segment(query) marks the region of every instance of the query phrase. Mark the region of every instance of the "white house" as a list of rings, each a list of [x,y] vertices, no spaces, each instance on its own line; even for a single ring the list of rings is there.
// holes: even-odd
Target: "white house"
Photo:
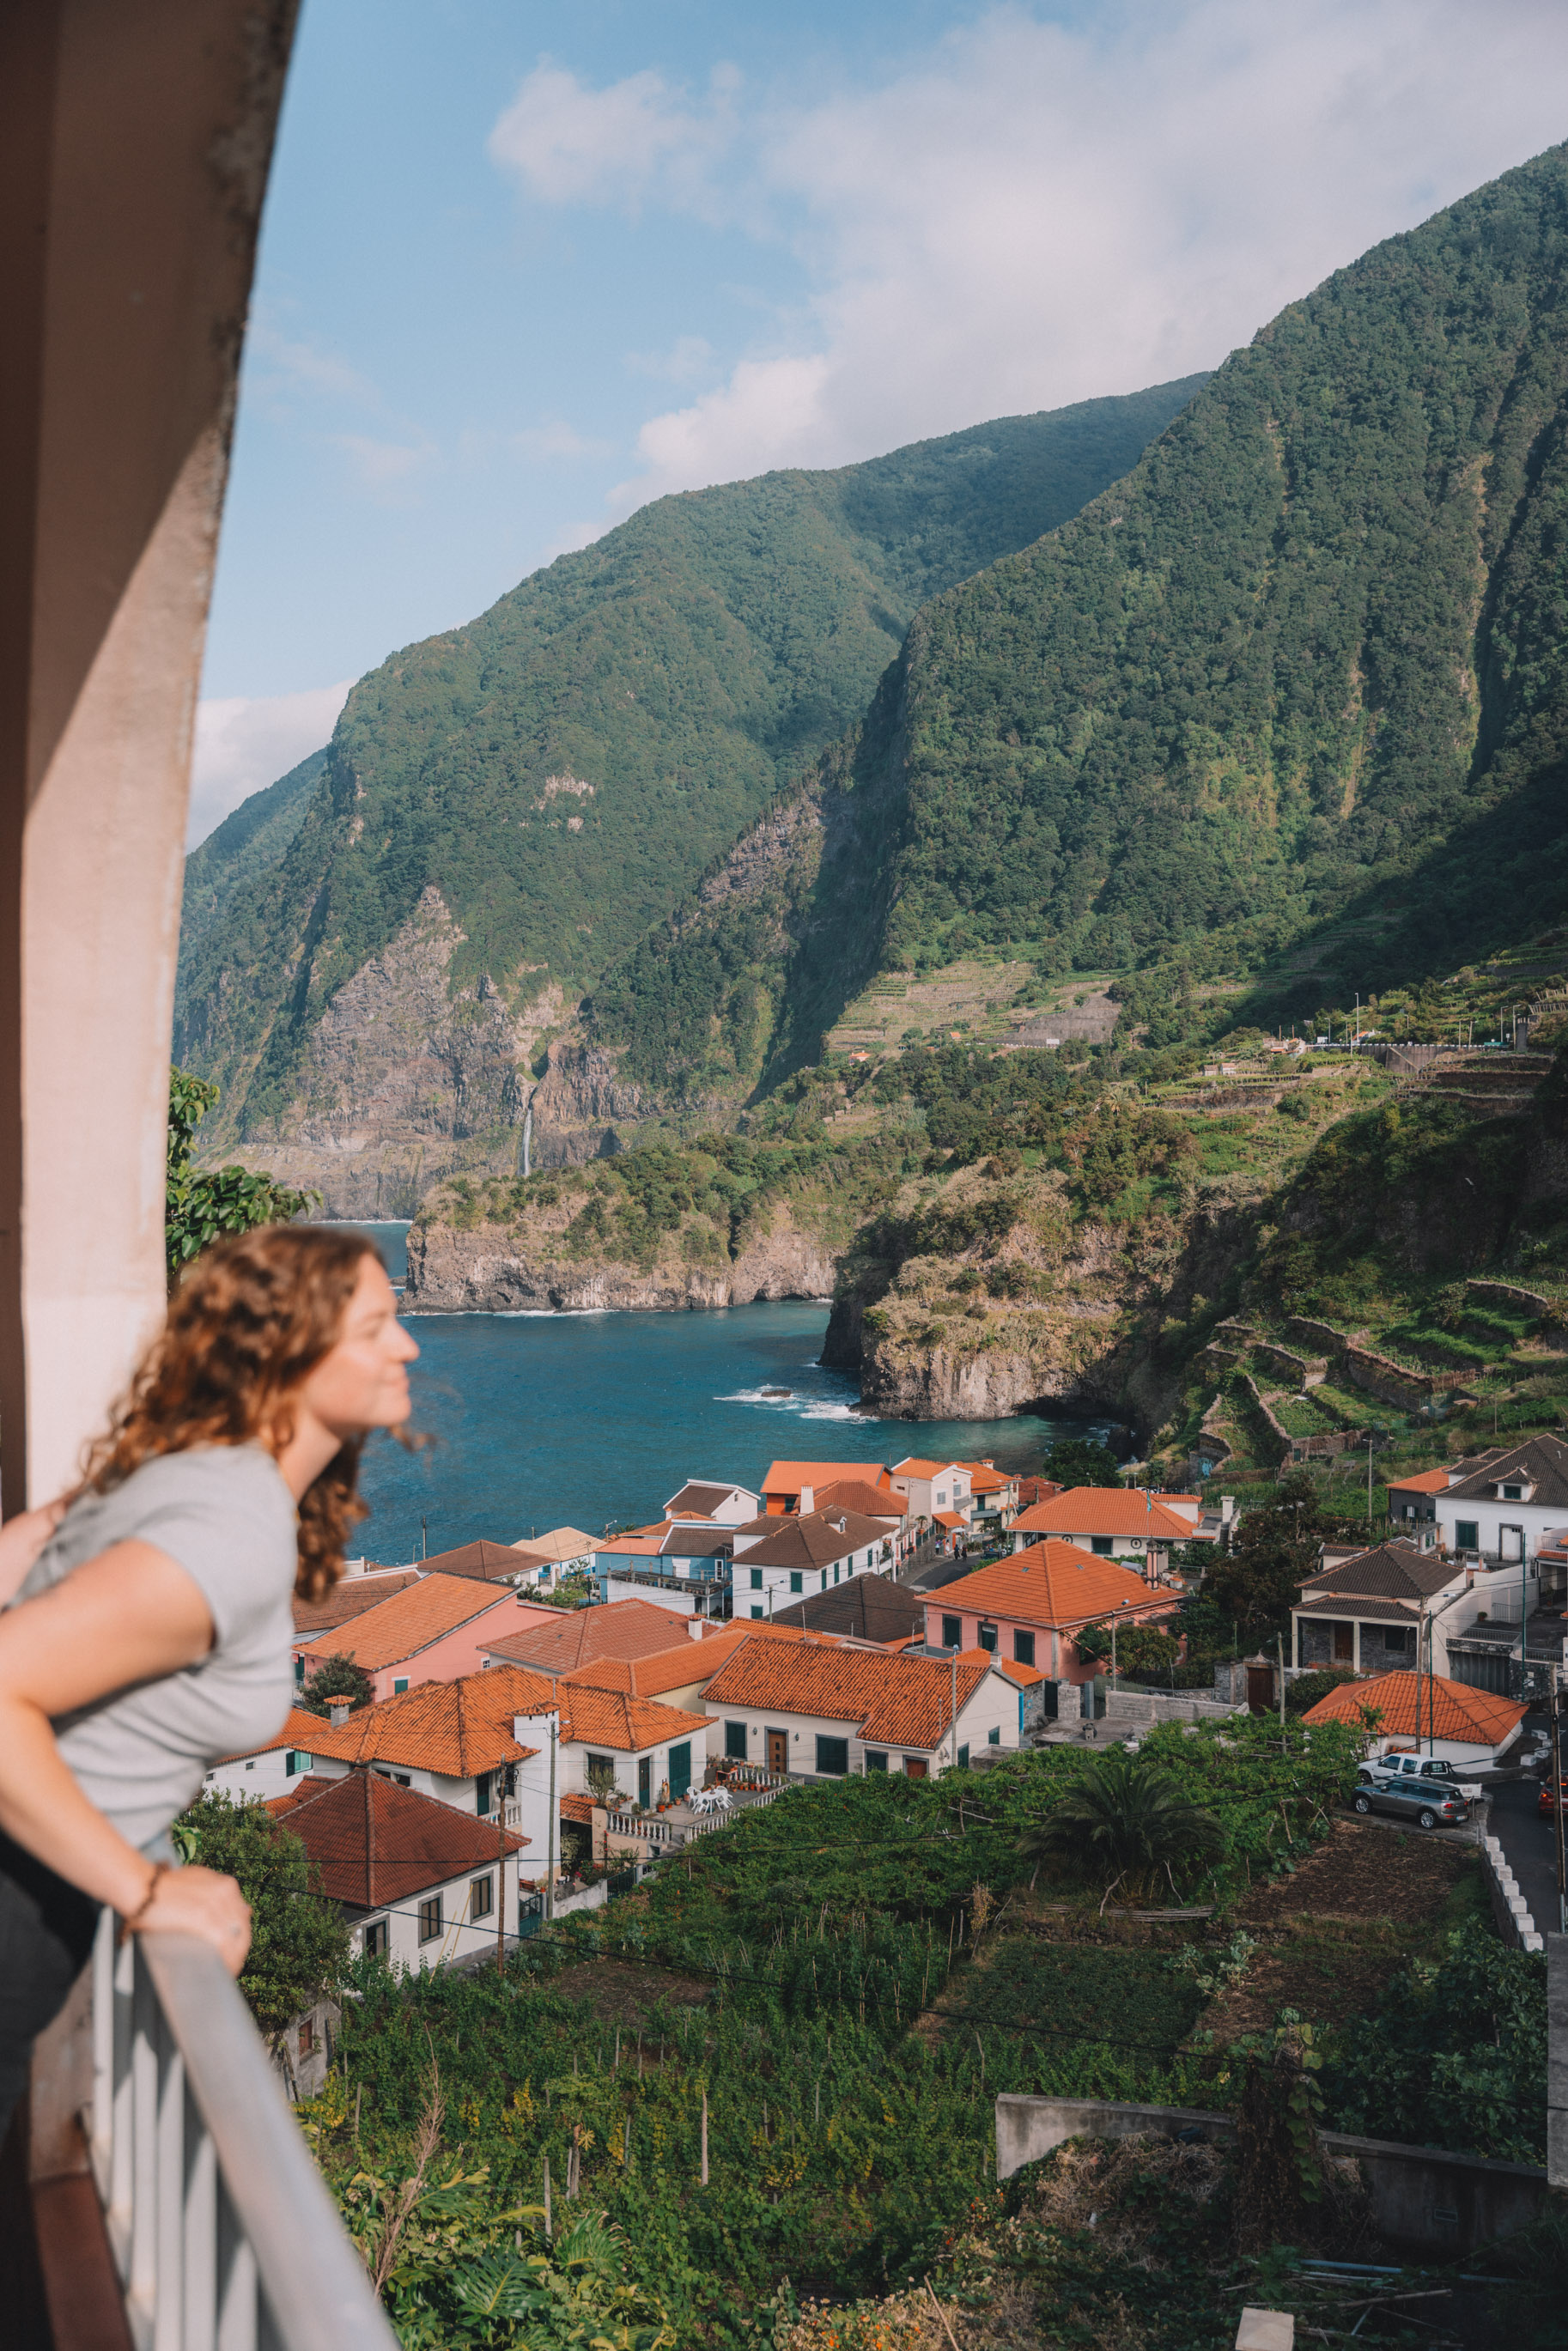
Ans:
[[[768,1514],[736,1529],[732,1589],[733,1616],[737,1620],[765,1619],[790,1603],[831,1589],[860,1574],[894,1571],[897,1540],[889,1520],[848,1510],[812,1510],[788,1516]]]
[[[1526,1707],[1497,1694],[1423,1671],[1420,1676],[1401,1671],[1342,1684],[1308,1710],[1302,1720],[1307,1724],[1335,1719],[1358,1726],[1365,1710],[1375,1710],[1379,1719],[1377,1732],[1369,1740],[1368,1751],[1377,1755],[1418,1750],[1471,1770],[1485,1770],[1500,1761],[1518,1740]]]
[[[726,1527],[737,1527],[756,1517],[762,1509],[762,1496],[738,1486],[704,1479],[689,1479],[664,1506],[664,1518],[671,1520],[695,1518],[706,1519]]]
[[[459,1812],[369,1770],[333,1778],[308,1776],[268,1807],[276,1820],[301,1841],[320,1875],[322,1890],[353,1927],[357,1949],[409,1972],[497,1952],[499,1938],[517,1935],[520,1855],[528,1841],[517,1832]]]
[[[291,1708],[287,1720],[276,1738],[256,1750],[225,1759],[204,1776],[203,1793],[222,1792],[237,1801],[267,1801],[289,1792],[298,1778],[311,1771],[314,1735],[329,1728],[325,1719],[298,1708]]]
[[[1017,1749],[1019,1719],[1018,1691],[989,1661],[949,1660],[824,1643],[808,1635],[796,1644],[764,1638],[747,1640],[707,1686],[703,1700],[721,1736],[724,1757],[793,1775],[831,1777],[892,1771],[922,1778],[967,1762],[980,1748]]]
[[[971,1471],[965,1465],[911,1457],[894,1464],[890,1473],[893,1489],[906,1498],[913,1516],[929,1525],[941,1514],[970,1523],[973,1509]]]
[[[1431,1498],[1439,1543],[1446,1551],[1469,1562],[1484,1574],[1513,1588],[1506,1605],[1517,1614],[1521,1597],[1528,1612],[1540,1604],[1539,1552],[1568,1520],[1568,1442],[1543,1433],[1516,1445],[1449,1466],[1452,1482]]]

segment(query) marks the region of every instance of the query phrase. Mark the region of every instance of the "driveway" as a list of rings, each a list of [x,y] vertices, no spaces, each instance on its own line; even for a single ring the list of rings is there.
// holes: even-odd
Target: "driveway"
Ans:
[[[1559,1917],[1552,1823],[1538,1817],[1536,1806],[1541,1782],[1534,1777],[1501,1784],[1491,1792],[1489,1832],[1497,1836],[1531,1911],[1538,1932],[1557,1932]]]

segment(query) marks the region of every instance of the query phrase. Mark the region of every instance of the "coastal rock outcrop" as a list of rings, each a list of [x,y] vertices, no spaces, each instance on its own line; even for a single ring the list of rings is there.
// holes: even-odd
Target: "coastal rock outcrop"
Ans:
[[[837,1261],[821,1236],[798,1225],[786,1206],[779,1207],[766,1231],[749,1236],[734,1259],[700,1247],[705,1236],[690,1228],[640,1264],[590,1249],[580,1254],[564,1246],[564,1236],[484,1223],[463,1230],[445,1221],[421,1218],[409,1233],[407,1304],[416,1311],[559,1311],[703,1310],[789,1298],[828,1297],[833,1286]]]

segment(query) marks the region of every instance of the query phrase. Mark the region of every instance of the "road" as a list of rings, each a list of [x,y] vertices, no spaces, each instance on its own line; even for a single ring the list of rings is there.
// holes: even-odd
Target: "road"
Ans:
[[[1559,1915],[1552,1822],[1539,1817],[1536,1807],[1541,1782],[1534,1777],[1500,1785],[1491,1792],[1490,1830],[1498,1838],[1531,1911],[1537,1930],[1543,1934],[1558,1930]]]

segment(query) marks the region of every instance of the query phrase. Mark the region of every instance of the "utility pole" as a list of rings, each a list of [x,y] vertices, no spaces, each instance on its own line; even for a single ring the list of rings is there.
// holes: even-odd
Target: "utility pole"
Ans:
[[[1280,1679],[1280,1703],[1279,1708],[1282,1753],[1286,1752],[1286,1707],[1285,1700],[1286,1687],[1282,1633],[1277,1633],[1276,1638]]]
[[[506,1878],[507,1846],[505,1820],[506,1803],[506,1766],[498,1766],[497,1822],[498,1855],[497,1910],[497,1965],[498,1974],[504,1971],[506,1950]]]
[[[1373,1512],[1372,1488],[1373,1484],[1373,1439],[1369,1435],[1368,1445],[1367,1487],[1367,1522],[1369,1534],[1372,1527]]]
[[[549,1811],[547,1833],[547,1876],[545,1914],[547,1922],[553,1922],[558,1817],[556,1791],[557,1783],[557,1736],[559,1726],[559,1713],[552,1713],[549,1719]]]
[[[953,1651],[951,1667],[951,1730],[954,1765],[956,1766],[957,1751],[956,1729],[957,1726],[957,1701],[956,1671],[959,1647],[956,1645]]]
[[[1560,1916],[1560,1931],[1568,1935],[1568,1854],[1565,1850],[1565,1832],[1563,1797],[1563,1720],[1565,1694],[1561,1672],[1554,1678],[1551,1718],[1552,1734],[1552,1776],[1554,1793],[1553,1809],[1553,1840]]]

